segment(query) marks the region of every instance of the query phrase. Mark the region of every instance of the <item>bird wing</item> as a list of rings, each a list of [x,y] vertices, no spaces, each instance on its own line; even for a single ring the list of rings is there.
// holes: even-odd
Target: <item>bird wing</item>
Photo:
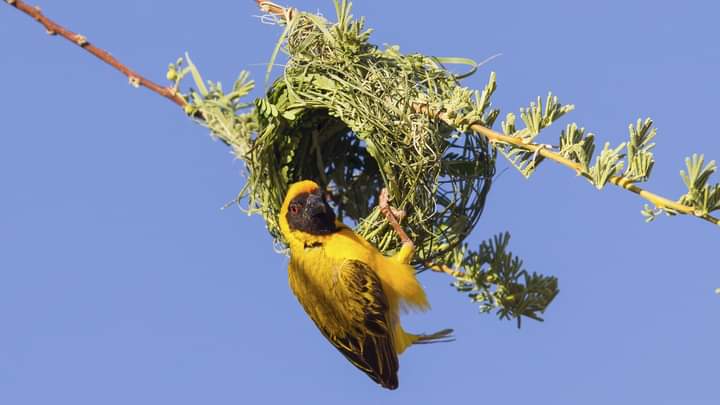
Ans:
[[[397,373],[399,366],[397,355],[394,346],[388,314],[388,302],[377,274],[365,263],[355,260],[346,260],[337,272],[337,281],[330,291],[315,291],[328,299],[320,305],[306,305],[301,301],[307,313],[326,338],[355,366],[384,388],[395,389],[398,385]],[[335,319],[341,318],[339,322],[324,322],[328,313],[333,313]],[[331,305],[336,308],[322,308],[326,305]]]

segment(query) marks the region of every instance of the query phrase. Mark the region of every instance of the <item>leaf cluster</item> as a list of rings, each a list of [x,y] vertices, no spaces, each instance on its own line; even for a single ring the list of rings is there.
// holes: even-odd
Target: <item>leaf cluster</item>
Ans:
[[[714,160],[705,164],[704,155],[700,154],[693,154],[692,156],[685,159],[686,170],[680,170],[680,175],[688,191],[678,199],[678,203],[691,209],[693,215],[700,217],[707,217],[711,212],[720,211],[720,183],[710,183],[710,177],[717,170],[717,166]],[[676,209],[662,205],[656,205],[654,208],[646,204],[641,212],[647,222],[653,221],[659,214],[664,213],[669,216],[680,214]]]
[[[549,126],[555,121],[574,109],[574,105],[563,105],[558,102],[558,98],[549,93],[543,108],[543,104],[540,97],[527,108],[520,108],[520,117],[525,126],[521,130],[516,129],[516,116],[512,113],[508,113],[505,120],[502,124],[503,131],[508,135],[519,138],[523,144],[531,144],[540,133],[540,131]],[[498,148],[510,163],[527,178],[529,178],[543,159],[543,157],[535,153],[507,144]]]
[[[479,304],[480,311],[484,313],[495,311],[500,319],[516,320],[519,328],[523,316],[540,321],[544,320],[538,315],[543,313],[559,292],[557,278],[529,272],[523,268],[523,261],[508,250],[510,234],[505,232],[481,243],[477,251],[468,251],[456,266],[465,270],[457,275],[453,285],[458,291],[466,293],[471,300]]]
[[[556,156],[556,160],[572,168],[600,190],[609,182],[637,193],[654,203],[654,208],[646,204],[641,213],[649,223],[661,212],[668,215],[691,214],[718,223],[717,219],[708,215],[720,209],[720,183],[709,183],[710,176],[718,169],[714,161],[704,164],[704,156],[695,154],[685,160],[687,169],[679,172],[688,191],[673,203],[638,188],[633,185],[648,181],[655,163],[652,150],[657,145],[653,141],[657,134],[651,119],[639,119],[628,127],[629,140],[613,148],[607,141],[600,152],[596,154],[595,135],[574,123],[568,124],[561,132],[558,146],[534,143],[539,132],[571,110],[571,105],[562,106],[550,93],[547,98],[544,110],[539,98],[526,109],[521,109],[521,118],[524,124],[523,128],[517,129],[515,114],[509,113],[502,125],[505,135],[516,138],[516,142],[497,142],[498,148],[511,164],[528,179],[546,157],[539,151],[546,149]]]

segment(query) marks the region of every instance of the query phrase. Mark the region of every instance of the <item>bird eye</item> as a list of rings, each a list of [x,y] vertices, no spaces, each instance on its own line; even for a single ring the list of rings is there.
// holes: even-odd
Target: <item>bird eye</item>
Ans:
[[[296,204],[292,204],[289,206],[289,210],[291,214],[297,214],[299,211],[299,206]]]

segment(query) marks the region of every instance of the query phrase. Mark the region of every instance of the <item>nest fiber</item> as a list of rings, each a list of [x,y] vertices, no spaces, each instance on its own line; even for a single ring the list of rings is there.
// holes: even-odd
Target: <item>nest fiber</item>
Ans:
[[[287,186],[301,179],[312,179],[329,191],[341,218],[382,251],[390,253],[399,247],[399,241],[377,208],[379,191],[387,186],[393,207],[405,210],[406,216],[402,223],[418,248],[417,265],[452,257],[478,221],[494,175],[495,153],[484,139],[464,128],[454,127],[427,112],[443,112],[451,116],[475,116],[474,121],[490,127],[498,114],[495,110],[486,111],[494,85],[493,77],[483,93],[474,93],[459,85],[457,76],[448,71],[438,59],[418,54],[402,55],[397,47],[379,48],[368,42],[370,31],[363,28],[363,20],[353,20],[347,7],[339,6],[338,22],[332,24],[320,16],[296,12],[284,21],[285,29],[278,45],[288,56],[282,75],[272,84],[264,97],[256,100],[253,112],[235,116],[232,132],[213,124],[212,118],[207,120],[216,135],[232,145],[237,155],[247,163],[248,181],[240,197],[247,198],[248,209],[262,214],[272,235],[282,243],[277,217]]]

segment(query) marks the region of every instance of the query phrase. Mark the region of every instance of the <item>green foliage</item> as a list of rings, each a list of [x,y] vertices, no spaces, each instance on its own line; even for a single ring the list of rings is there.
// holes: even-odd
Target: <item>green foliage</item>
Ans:
[[[505,120],[502,124],[503,130],[506,135],[519,138],[523,144],[531,144],[541,131],[549,126],[555,121],[574,109],[574,105],[563,105],[558,102],[558,98],[549,93],[544,108],[540,97],[527,108],[521,108],[520,113],[521,119],[525,127],[519,130],[516,129],[516,116],[512,113],[508,113]],[[507,144],[498,148],[499,150],[514,167],[527,178],[531,176],[540,163],[544,158],[535,153]],[[544,147],[550,146],[548,145],[541,145]]]
[[[693,154],[692,156],[685,159],[686,170],[680,170],[680,175],[688,191],[679,198],[678,202],[691,208],[695,216],[702,216],[720,210],[720,183],[709,184],[711,175],[718,169],[715,161],[711,161],[705,165],[704,155]],[[647,222],[651,222],[661,213],[671,216],[679,214],[674,209],[666,207],[652,207],[646,204],[641,212]]]
[[[596,158],[595,165],[589,168],[588,172],[590,179],[597,189],[602,189],[609,180],[620,172],[625,164],[622,160],[623,156],[621,153],[625,146],[624,142],[614,149],[610,149],[610,144],[606,142],[600,154]]]
[[[549,97],[544,112],[538,100],[537,105],[532,103],[529,109],[521,109],[521,114],[525,127],[517,130],[514,114],[508,114],[503,124],[504,134],[521,139],[521,143],[504,143],[499,149],[515,168],[527,178],[532,174],[545,157],[538,153],[541,148],[546,148],[556,155],[569,161],[567,165],[572,167],[581,175],[587,179],[598,189],[602,189],[609,181],[643,195],[643,190],[633,187],[633,183],[646,182],[649,178],[655,163],[652,149],[656,146],[653,142],[657,132],[651,119],[638,119],[635,125],[629,124],[629,141],[612,148],[608,142],[595,157],[594,165],[590,166],[596,147],[594,134],[587,133],[575,123],[569,124],[561,132],[559,146],[556,150],[550,145],[533,143],[539,131],[570,110],[569,106],[561,107],[556,98]],[[686,214],[690,213],[696,216],[705,218],[715,223],[720,223],[716,218],[707,216],[714,211],[720,210],[720,184],[708,184],[709,178],[717,169],[714,160],[704,166],[704,157],[699,154],[686,159],[687,173],[681,170],[681,175],[688,191],[677,200],[677,204],[671,205],[654,195],[645,197],[655,203],[655,207],[646,204],[641,212],[647,222],[654,220],[658,214],[678,215],[680,209]],[[530,151],[523,145],[531,145],[536,152]]]
[[[638,118],[636,125],[629,124],[630,141],[627,145],[627,160],[629,163],[623,177],[633,182],[644,182],[648,180],[655,162],[651,150],[656,144],[650,143],[656,135],[656,128],[652,128],[652,121],[648,117],[644,122]]]
[[[586,136],[584,128],[578,128],[577,124],[571,123],[566,126],[566,129],[561,132],[560,143],[560,155],[580,165],[582,171],[588,172],[590,163],[593,156],[595,147],[594,140],[594,134],[588,133]]]
[[[717,166],[714,160],[704,165],[704,155],[693,154],[690,158],[686,158],[685,161],[687,168],[687,172],[681,170],[680,174],[688,190],[688,192],[680,198],[680,202],[693,208],[697,213],[697,215],[703,215],[716,210],[720,210],[720,184],[708,184],[710,176],[717,170]]]
[[[249,108],[253,105],[241,100],[254,89],[254,81],[249,79],[249,72],[241,71],[231,90],[225,94],[221,82],[205,81],[187,53],[184,59],[180,58],[168,67],[167,77],[173,82],[173,87],[177,91],[184,78],[189,74],[192,78],[197,90],[192,89],[184,96],[189,103],[185,110],[189,116],[202,118],[198,122],[212,129],[214,135],[233,148],[235,154],[240,157],[246,156],[252,147],[251,134],[257,130],[257,124],[251,115],[239,113],[244,110]]]
[[[457,276],[453,285],[458,291],[467,293],[470,299],[474,302],[479,303],[481,312],[488,313],[495,310],[500,319],[515,319],[520,328],[522,316],[541,321],[539,314],[543,313],[559,292],[557,278],[545,276],[535,273],[530,273],[524,269],[522,260],[512,254],[508,249],[510,234],[506,232],[481,243],[477,251],[468,251],[458,265],[464,269],[463,273]]]

